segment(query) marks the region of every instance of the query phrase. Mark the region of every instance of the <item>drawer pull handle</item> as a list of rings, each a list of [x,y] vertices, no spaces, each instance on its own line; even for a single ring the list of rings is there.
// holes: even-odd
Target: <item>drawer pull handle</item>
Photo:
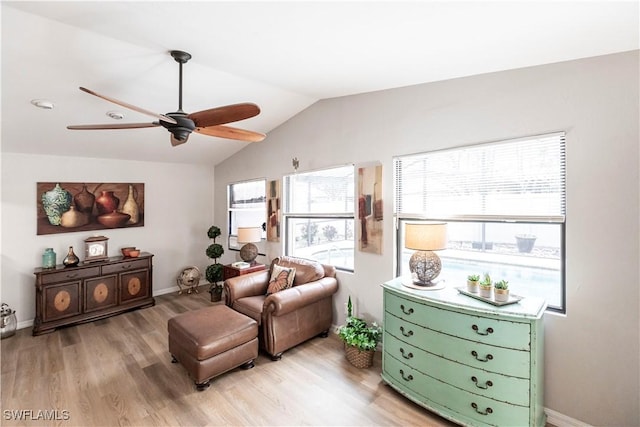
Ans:
[[[131,264],[123,264],[121,267],[121,269],[129,269],[131,268]]]
[[[74,274],[67,274],[66,277],[69,278],[74,278],[78,276],[78,274],[76,273],[72,273]]]
[[[410,352],[406,354],[405,355],[405,350],[402,348],[400,348],[400,351],[404,359],[409,359],[413,358],[413,354]]]
[[[399,371],[403,379],[403,380],[408,381],[412,381],[413,379],[413,377],[410,373],[409,375],[405,377],[404,371],[401,368],[400,371]]]
[[[475,383],[476,387],[477,387],[481,389],[486,389],[489,387],[493,386],[493,384],[491,380],[486,381],[484,386],[478,384],[478,380],[477,377],[473,376],[472,375],[471,380]]]
[[[414,310],[411,308],[410,308],[407,310],[403,304],[400,307],[404,314],[409,315],[413,314]]]
[[[480,332],[478,326],[474,324],[473,326],[472,324],[472,328],[478,335],[482,335],[485,336],[490,334],[494,332],[493,328],[490,327],[485,330],[485,332]]]
[[[478,409],[478,405],[474,402],[472,402],[471,405],[475,410],[478,414],[485,415],[492,414],[493,410],[489,407],[486,408],[484,412],[479,410]]]
[[[487,362],[493,359],[493,357],[491,354],[487,354],[487,356],[483,359],[482,359],[478,357],[478,353],[474,350],[472,352],[471,350],[471,355],[475,357],[476,359],[477,360],[483,362]]]
[[[413,331],[411,330],[405,332],[405,330],[403,326],[401,326],[400,329],[401,333],[406,337],[411,337],[413,335]]]

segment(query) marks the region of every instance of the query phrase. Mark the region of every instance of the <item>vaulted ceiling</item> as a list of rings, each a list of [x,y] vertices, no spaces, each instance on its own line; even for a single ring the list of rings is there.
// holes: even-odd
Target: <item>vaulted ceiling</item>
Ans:
[[[638,2],[587,1],[473,2],[451,1],[327,2],[243,2],[114,2],[110,1],[62,2],[2,1],[2,152],[208,164],[216,165],[249,143],[193,134],[186,144],[172,148],[167,130],[160,128],[88,131],[66,130],[68,124],[150,122],[155,119],[79,91],[80,86],[160,114],[178,110],[178,65],[167,52],[174,49],[187,51],[194,57],[184,66],[183,109],[188,113],[240,102],[252,102],[261,106],[262,114],[230,125],[268,134],[262,144],[269,144],[269,132],[319,100],[479,74],[639,49]],[[39,109],[30,104],[33,99],[47,99],[56,105],[52,110]],[[106,115],[111,110],[126,115],[118,122]]]

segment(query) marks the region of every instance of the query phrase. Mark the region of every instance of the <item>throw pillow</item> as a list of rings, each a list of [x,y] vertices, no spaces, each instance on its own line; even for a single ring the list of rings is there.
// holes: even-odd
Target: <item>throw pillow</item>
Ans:
[[[290,268],[296,268],[296,276],[294,280],[294,285],[296,285],[307,283],[321,279],[324,275],[324,268],[319,262],[302,258],[284,256],[280,256],[274,260],[276,264]]]
[[[278,292],[282,290],[287,289],[292,287],[296,272],[295,268],[282,267],[274,264],[271,277],[268,285],[267,294],[268,295]]]

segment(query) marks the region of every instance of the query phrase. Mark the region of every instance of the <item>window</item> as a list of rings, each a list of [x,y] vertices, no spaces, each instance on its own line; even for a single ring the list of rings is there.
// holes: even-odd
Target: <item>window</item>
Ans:
[[[464,284],[468,274],[491,274],[494,279],[507,279],[513,293],[545,298],[550,309],[565,312],[564,265],[565,205],[565,133],[546,135],[398,157],[394,159],[395,173],[395,213],[397,220],[397,275],[408,274],[408,260],[412,252],[404,248],[404,222],[411,220],[447,220],[449,241],[447,249],[438,252],[443,266],[440,276],[449,283]]]
[[[298,173],[284,177],[285,207],[283,214],[285,229],[285,254],[316,260],[322,263],[333,265],[337,268],[353,271],[354,261],[354,165],[340,167],[305,173]]]
[[[266,223],[266,179],[259,180],[245,181],[228,185],[229,233],[228,248],[238,250],[244,245],[237,243],[237,231],[238,227],[262,227],[263,231],[262,242],[256,244],[261,255],[265,255],[264,242],[266,235],[265,229]]]

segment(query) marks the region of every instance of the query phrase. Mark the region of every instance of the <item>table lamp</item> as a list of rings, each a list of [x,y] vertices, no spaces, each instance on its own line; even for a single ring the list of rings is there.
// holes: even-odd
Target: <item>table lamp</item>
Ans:
[[[446,223],[442,222],[431,222],[427,223],[405,224],[405,248],[416,250],[411,257],[409,263],[413,284],[421,286],[428,287],[436,285],[433,281],[439,274],[441,270],[441,259],[432,251],[445,249],[447,242]]]
[[[262,239],[262,231],[261,227],[238,227],[237,232],[237,243],[246,243],[240,250],[240,256],[243,261],[253,265],[258,254],[258,248],[254,243],[260,242]]]

